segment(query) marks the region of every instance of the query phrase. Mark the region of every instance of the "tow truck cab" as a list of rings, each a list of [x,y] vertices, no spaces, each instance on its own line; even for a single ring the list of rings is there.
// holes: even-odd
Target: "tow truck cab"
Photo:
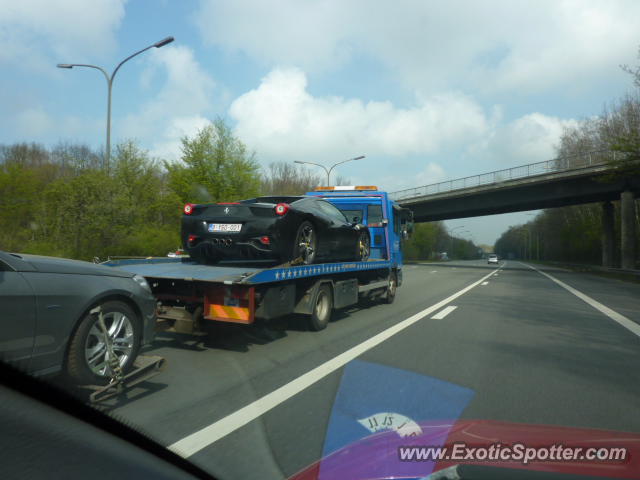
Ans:
[[[394,265],[398,266],[402,265],[402,241],[408,238],[413,230],[413,214],[411,210],[399,206],[395,201],[391,200],[386,192],[380,191],[374,186],[336,186],[334,187],[318,187],[314,192],[309,192],[305,195],[321,197],[333,204],[344,213],[348,221],[363,224],[369,228],[371,237],[371,254],[369,258],[391,260]]]

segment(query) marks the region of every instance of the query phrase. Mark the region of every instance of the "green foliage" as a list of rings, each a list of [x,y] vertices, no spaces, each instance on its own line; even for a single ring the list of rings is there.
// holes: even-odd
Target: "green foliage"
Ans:
[[[2,148],[0,155],[0,249],[4,250],[85,259],[115,255],[163,255],[179,246],[179,225],[181,201],[177,195],[169,189],[166,174],[161,167],[133,142],[129,141],[116,146],[110,174],[100,168],[99,157],[85,147],[69,145],[57,146],[51,152],[39,147],[21,145]]]
[[[414,231],[410,238],[403,245],[404,257],[407,260],[426,260],[437,259],[437,254],[448,250],[447,243],[448,237],[446,230],[441,222],[433,222],[429,223],[421,223],[415,224]]]
[[[164,255],[178,247],[182,206],[186,202],[214,202],[235,200],[260,195],[261,180],[258,163],[222,119],[218,119],[192,137],[182,138],[182,156],[179,163],[158,162],[131,140],[116,145],[108,174],[104,169],[102,156],[83,145],[62,143],[49,150],[37,144],[0,145],[0,249],[4,250],[83,259],[102,258],[109,256],[151,256]]]
[[[582,205],[545,210],[533,220],[523,225],[513,226],[499,238],[495,245],[495,251],[502,257],[511,257],[520,259],[561,261],[575,263],[599,264],[601,260],[601,238],[602,232],[600,204]]]
[[[229,126],[221,118],[200,130],[193,138],[182,138],[182,153],[181,162],[176,164],[164,162],[169,175],[169,186],[183,203],[189,202],[200,203],[230,201],[257,196],[260,191],[259,167],[253,154],[249,154],[244,144],[234,136]]]
[[[0,166],[0,249],[15,250],[34,237],[35,233],[36,212],[33,207],[33,200],[37,198],[45,186],[45,181],[34,169],[22,164],[9,162]]]

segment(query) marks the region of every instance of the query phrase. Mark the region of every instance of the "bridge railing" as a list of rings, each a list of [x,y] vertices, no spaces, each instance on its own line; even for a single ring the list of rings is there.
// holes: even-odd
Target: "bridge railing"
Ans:
[[[616,160],[616,152],[608,150],[599,150],[568,156],[560,157],[549,160],[476,175],[398,191],[390,193],[391,198],[399,200],[436,194],[474,187],[495,184],[510,180],[551,173],[571,171],[594,166],[603,165]],[[618,156],[622,155],[618,151]]]

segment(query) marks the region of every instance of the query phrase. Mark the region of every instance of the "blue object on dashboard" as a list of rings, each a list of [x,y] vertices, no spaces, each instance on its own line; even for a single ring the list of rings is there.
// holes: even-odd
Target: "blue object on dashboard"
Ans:
[[[395,430],[398,434],[397,441],[406,445],[413,436],[418,440],[423,435],[430,440],[430,447],[439,442],[444,443],[448,429],[438,425],[440,436],[428,438],[428,432],[423,432],[425,422],[453,422],[458,419],[474,395],[474,391],[464,387],[432,377],[396,368],[358,360],[354,360],[345,367],[341,382],[333,406],[323,449],[323,458],[344,447],[355,444],[364,438],[383,431]],[[385,474],[398,475],[403,468],[408,474],[418,466],[423,473],[427,466],[423,461],[420,465],[407,463],[385,462],[384,467],[388,472],[375,471],[376,478],[387,478]],[[327,466],[327,474],[335,475],[335,465]],[[321,462],[319,479],[324,480],[323,467]],[[340,459],[329,460],[334,463]]]

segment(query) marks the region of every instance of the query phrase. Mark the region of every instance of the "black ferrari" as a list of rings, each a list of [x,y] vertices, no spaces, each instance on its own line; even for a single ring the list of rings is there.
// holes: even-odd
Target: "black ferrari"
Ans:
[[[370,252],[370,236],[366,226],[348,221],[342,212],[329,202],[313,197],[297,196],[257,197],[234,203],[202,204],[185,204],[182,220],[182,241],[185,249],[193,259],[200,263],[216,263],[222,260],[270,260],[282,263],[289,262],[309,264],[317,262],[367,260]]]

